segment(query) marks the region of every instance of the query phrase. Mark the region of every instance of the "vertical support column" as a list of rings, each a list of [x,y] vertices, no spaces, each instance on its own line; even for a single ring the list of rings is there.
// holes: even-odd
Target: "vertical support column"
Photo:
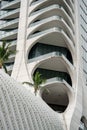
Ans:
[[[28,13],[28,6],[29,0],[21,0],[20,12],[19,23],[18,35],[17,46],[17,51],[16,55],[15,62],[12,74],[12,78],[13,76],[16,80],[20,81],[21,80],[22,82],[22,78],[24,80],[26,80],[28,79],[28,75],[26,69],[26,62],[25,57],[26,59],[25,54],[25,47],[26,41],[27,27]],[[23,75],[26,75],[26,79],[24,78],[25,76]]]

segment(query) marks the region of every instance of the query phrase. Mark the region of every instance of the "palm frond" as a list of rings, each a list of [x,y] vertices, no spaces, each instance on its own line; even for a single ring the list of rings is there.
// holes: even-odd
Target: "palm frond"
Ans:
[[[0,46],[0,61],[6,73],[7,73],[7,69],[5,65],[5,63],[9,58],[11,55],[16,53],[16,51],[10,49],[10,47],[11,43],[8,43],[7,45],[6,41],[3,41],[1,45]]]
[[[40,85],[42,85],[40,84],[47,82],[45,81],[47,80],[42,78],[42,74],[41,74],[37,71],[33,77],[33,81],[34,83],[33,84],[28,82],[23,82],[23,85],[25,83],[29,85],[34,87],[34,92],[36,96],[37,92],[41,87]]]

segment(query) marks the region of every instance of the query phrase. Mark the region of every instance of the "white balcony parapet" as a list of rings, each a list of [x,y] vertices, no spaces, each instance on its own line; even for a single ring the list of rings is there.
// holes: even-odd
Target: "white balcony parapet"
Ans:
[[[74,20],[74,15],[72,10],[70,6],[69,5],[66,0],[64,0],[65,5],[66,3],[67,8],[69,11],[69,15],[71,18],[74,23],[75,18]]]
[[[74,13],[74,5],[71,0],[66,0],[67,3],[71,8]]]
[[[35,29],[39,29],[40,26],[46,23],[54,21],[58,22],[58,24],[65,28],[66,32],[68,29],[68,32],[67,32],[71,39],[74,41],[73,38],[74,40],[74,35],[72,30],[65,20],[60,16],[52,16],[48,18],[46,18],[44,19],[31,24],[30,25],[28,30],[30,30],[27,32],[31,34],[33,30],[34,32]],[[31,33],[30,31],[31,28]],[[58,26],[58,25],[57,24],[57,26]]]
[[[63,17],[65,21],[66,20],[71,29],[74,31],[74,26],[71,18],[68,13],[67,13],[63,7],[56,4],[55,4],[50,6],[35,12],[31,13],[31,15],[29,17],[29,24],[33,23],[34,19],[38,19],[36,18],[40,19],[38,18],[43,15],[43,14],[52,10],[58,10],[59,12],[59,13],[55,15],[60,15],[58,14],[62,15],[62,19]],[[57,13],[57,12],[56,11],[56,13]],[[60,14],[60,12],[61,12],[61,13]],[[43,19],[43,18],[42,17],[42,19]]]
[[[60,52],[49,52],[51,53],[41,55],[39,56],[28,60],[28,63],[37,62],[35,61],[41,62],[43,59],[43,61],[48,59],[49,61],[50,59],[51,58],[58,58],[62,60],[62,62],[63,60],[66,65],[66,68],[67,66],[69,70],[69,67],[71,71],[74,70],[74,66],[73,65],[69,60],[69,58],[68,60],[66,56],[63,56],[65,55]],[[57,59],[55,59],[55,60],[56,60]]]
[[[52,57],[52,56],[57,57],[61,56],[59,57],[64,56],[65,57],[63,53],[59,52],[49,52],[51,53],[44,54],[34,58],[28,60],[30,61],[28,61],[29,63],[32,62],[44,59],[48,57]],[[67,58],[67,57],[66,56],[66,58]],[[70,64],[71,64],[71,63],[70,62]]]
[[[55,5],[52,5],[48,7],[44,8],[32,13],[31,14],[30,16],[38,14],[41,12],[49,10],[55,8],[61,8],[63,7],[57,4],[53,4]]]
[[[42,31],[38,32],[35,34],[30,35],[29,38],[31,38],[41,35],[45,33],[48,33],[52,31],[53,32],[58,31],[56,32],[61,32],[62,34],[62,30],[64,33],[64,30],[59,27],[53,27],[53,28]],[[68,35],[65,33],[68,38],[70,39],[69,35]]]
[[[40,2],[44,2],[44,0],[40,0],[36,1],[31,4],[32,6],[40,3]]]
[[[65,84],[68,88],[69,88],[73,87],[66,81],[61,77],[56,77],[48,79],[47,79],[45,83],[41,85],[44,86],[48,84],[52,84],[51,83],[57,82]]]
[[[72,10],[73,10],[73,7],[72,5],[71,2],[67,2],[67,0],[60,0],[60,1],[58,1],[58,4],[62,5],[63,4],[67,10],[68,9],[69,13],[70,13],[72,20],[75,20],[73,19],[74,17],[73,17],[73,13]],[[43,1],[43,0],[39,0],[32,3],[31,6],[39,7],[38,6],[40,3],[43,3],[46,2],[46,1]],[[48,2],[48,1],[47,1]],[[37,6],[36,6],[37,5]]]
[[[31,24],[30,24],[29,28],[42,23],[47,22],[51,20],[54,20],[56,18],[60,20],[63,18],[60,16],[52,16],[48,18],[46,18],[44,19]]]
[[[10,8],[9,7],[19,3],[21,1],[19,0],[13,0],[12,2],[8,2],[8,3],[1,6],[2,11],[4,9]]]
[[[0,35],[0,39],[2,39],[9,36],[16,34],[17,34],[18,30],[19,29],[17,29],[7,32],[3,33],[5,34]]]
[[[14,20],[12,20],[9,22],[7,22],[0,24],[0,29],[2,29],[6,27],[19,22],[19,18],[18,18]]]
[[[30,38],[32,38],[45,33],[52,31],[62,31],[62,29],[58,27],[54,27],[50,29],[49,29],[39,32],[38,32],[35,34],[30,35]]]
[[[11,15],[14,15],[15,13],[19,13],[20,9],[20,8],[10,11],[6,12],[5,13],[0,15],[0,19],[2,19]]]
[[[28,63],[40,60],[44,59],[48,57],[57,56],[61,56],[63,54],[60,52],[50,52],[52,53],[44,54],[39,56],[28,60]]]

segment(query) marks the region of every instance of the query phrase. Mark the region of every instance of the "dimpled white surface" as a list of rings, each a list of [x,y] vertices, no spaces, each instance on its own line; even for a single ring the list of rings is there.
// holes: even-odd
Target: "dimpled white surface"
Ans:
[[[14,80],[10,77],[1,71],[0,72],[0,130],[63,130],[63,125],[62,118],[59,114],[55,112],[45,104],[45,103],[40,97],[36,97],[29,92],[25,87],[20,84],[19,84]]]

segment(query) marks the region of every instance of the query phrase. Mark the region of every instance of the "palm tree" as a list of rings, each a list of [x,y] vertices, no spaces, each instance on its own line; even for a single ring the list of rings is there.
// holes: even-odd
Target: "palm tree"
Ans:
[[[27,82],[23,82],[23,85],[25,83],[29,85],[34,87],[34,92],[36,97],[37,91],[41,88],[41,84],[46,82],[46,80],[41,77],[42,75],[37,71],[33,77],[33,83]]]
[[[0,49],[0,69],[4,68],[4,69],[7,74],[7,69],[5,64],[8,60],[11,55],[16,53],[16,51],[11,50],[10,47],[11,43],[7,44],[5,41],[1,44]]]

